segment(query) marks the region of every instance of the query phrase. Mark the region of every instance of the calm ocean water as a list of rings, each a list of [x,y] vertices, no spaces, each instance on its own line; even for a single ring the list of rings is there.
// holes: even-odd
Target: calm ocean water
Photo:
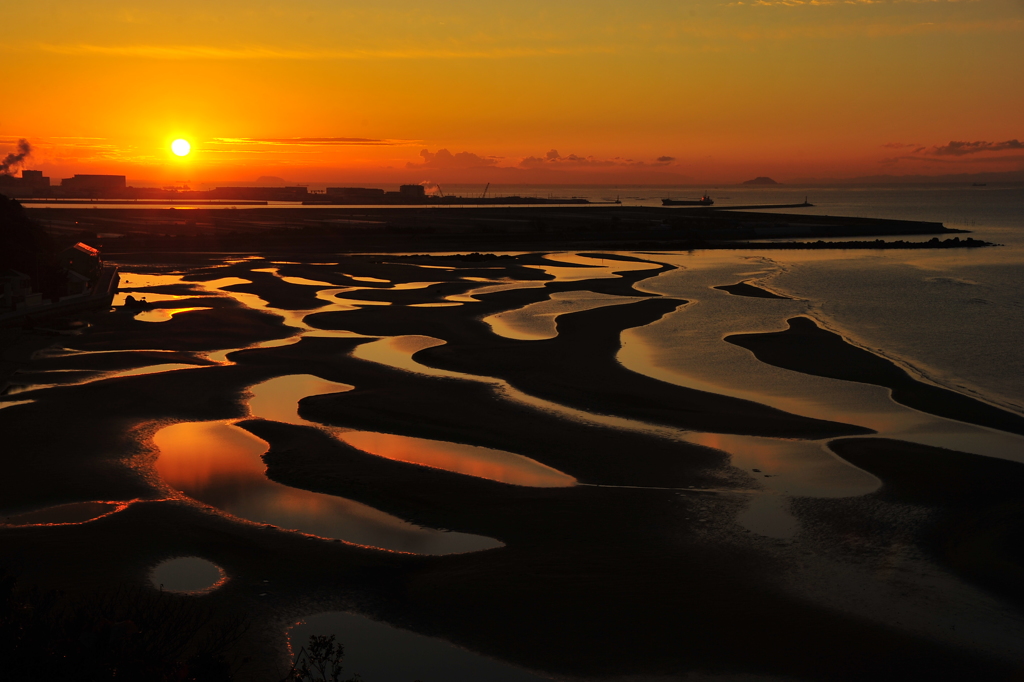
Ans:
[[[716,385],[750,383],[751,376],[730,376],[738,365],[735,351],[712,342],[734,332],[783,330],[787,316],[806,314],[860,346],[889,357],[919,376],[1024,414],[1024,187],[993,184],[979,187],[965,185],[829,187],[814,186],[728,187],[578,186],[492,186],[489,195],[530,195],[548,197],[584,197],[595,201],[620,199],[624,205],[660,206],[662,197],[697,198],[705,189],[719,206],[802,202],[806,196],[815,208],[787,210],[833,215],[930,221],[969,231],[971,236],[1000,244],[997,248],[923,251],[807,251],[694,252],[670,259],[686,270],[662,276],[650,286],[659,293],[678,296],[694,302],[686,313],[679,312],[644,333],[655,367]],[[773,309],[740,300],[720,299],[710,287],[748,280],[800,300],[799,304],[778,305]],[[482,185],[446,185],[445,193],[479,197]],[[703,345],[682,353],[684,343],[696,343],[699,337]],[[699,305],[714,297],[714,305],[701,314]]]
[[[688,271],[660,278],[657,291],[699,302],[717,294],[708,287],[748,280],[800,300],[769,313],[763,305],[746,314],[742,301],[715,300],[715,313],[707,315],[700,333],[711,356],[701,359],[680,352],[680,334],[695,335],[681,324],[656,354],[658,365],[717,383],[736,368],[729,354],[709,341],[736,332],[784,329],[787,316],[806,313],[855,343],[890,358],[925,378],[1024,414],[1024,187],[958,187],[898,188],[727,188],[710,192],[719,204],[775,203],[809,198],[820,214],[935,221],[970,232],[972,236],[1001,244],[996,248],[919,251],[795,251],[697,252],[672,259]],[[642,196],[638,188],[628,195]]]

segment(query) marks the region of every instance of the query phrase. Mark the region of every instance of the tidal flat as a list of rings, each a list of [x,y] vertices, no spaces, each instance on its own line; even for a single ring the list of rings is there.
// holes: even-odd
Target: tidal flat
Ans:
[[[26,584],[89,600],[129,588],[204,609],[210,631],[243,619],[246,626],[223,650],[242,680],[278,681],[299,644],[288,634],[343,622],[351,648],[384,632],[384,657],[420,656],[436,679],[461,680],[459,669],[430,664],[423,637],[488,660],[487,679],[630,680],[716,680],[1019,679],[1024,672],[1024,531],[1022,415],[1011,384],[964,380],[964,370],[870,344],[871,333],[813,296],[815,268],[832,266],[827,254],[797,255],[792,265],[751,253],[515,252],[492,258],[443,255],[175,254],[156,262],[121,257],[122,292],[153,303],[146,313],[121,307],[95,314],[23,363],[0,402],[4,476],[0,477],[0,565]],[[213,585],[160,592],[165,566],[187,558],[194,575],[210,574]],[[365,682],[391,680],[363,658]],[[857,277],[879,271],[873,254]],[[938,278],[934,264],[920,281]]]

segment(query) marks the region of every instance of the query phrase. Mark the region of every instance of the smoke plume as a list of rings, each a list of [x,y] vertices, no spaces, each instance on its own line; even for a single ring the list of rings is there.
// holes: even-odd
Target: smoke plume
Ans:
[[[13,152],[6,155],[0,163],[0,174],[11,175],[22,165],[25,160],[32,152],[31,146],[27,139],[20,139],[17,144],[17,152]]]
[[[425,188],[425,194],[430,195],[439,195],[441,191],[440,186],[436,183],[429,180],[425,180],[418,183]]]

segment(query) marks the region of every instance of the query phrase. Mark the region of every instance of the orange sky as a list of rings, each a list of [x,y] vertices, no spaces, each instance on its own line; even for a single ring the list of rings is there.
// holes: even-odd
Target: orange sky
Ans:
[[[0,4],[5,37],[0,53],[7,102],[0,117],[0,156],[25,137],[35,149],[27,164],[57,179],[88,171],[127,174],[130,183],[212,182],[278,176],[297,182],[395,182],[428,180],[467,182],[738,182],[760,174],[786,180],[866,175],[1024,170],[1024,4],[1024,0],[798,0],[579,2],[353,2],[322,0],[151,3],[108,1],[40,0]],[[173,157],[168,146],[176,136],[191,140],[194,152],[184,160]]]

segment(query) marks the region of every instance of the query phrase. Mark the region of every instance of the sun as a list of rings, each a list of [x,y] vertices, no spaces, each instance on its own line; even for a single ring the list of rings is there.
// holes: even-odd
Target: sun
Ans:
[[[182,157],[186,156],[190,153],[191,147],[190,143],[184,139],[177,139],[172,142],[171,147],[173,153],[178,156]]]

